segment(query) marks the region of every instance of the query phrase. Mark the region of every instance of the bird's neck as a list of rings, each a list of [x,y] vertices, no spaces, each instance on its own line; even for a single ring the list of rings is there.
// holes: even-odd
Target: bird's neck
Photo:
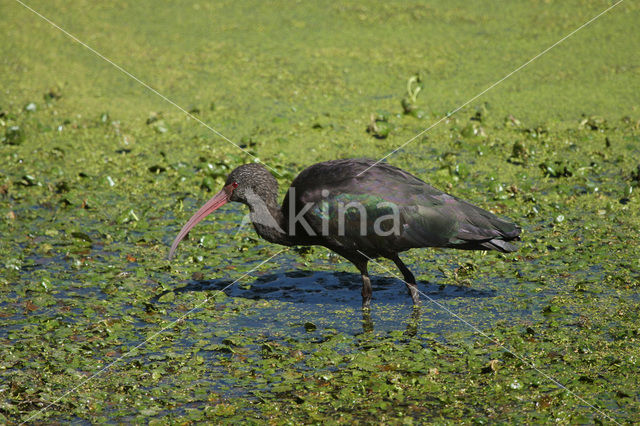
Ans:
[[[285,232],[286,228],[285,219],[277,200],[275,193],[274,195],[263,199],[259,197],[249,197],[247,201],[250,211],[250,217],[254,227],[259,236],[270,242],[288,246],[292,245],[287,233]]]

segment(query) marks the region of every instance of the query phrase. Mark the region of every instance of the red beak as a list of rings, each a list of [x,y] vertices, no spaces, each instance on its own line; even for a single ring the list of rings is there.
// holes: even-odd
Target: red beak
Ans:
[[[202,206],[189,220],[183,227],[172,243],[168,258],[171,259],[178,245],[181,241],[189,232],[195,226],[207,216],[225,204],[229,201],[233,191],[238,185],[236,182],[226,186]]]

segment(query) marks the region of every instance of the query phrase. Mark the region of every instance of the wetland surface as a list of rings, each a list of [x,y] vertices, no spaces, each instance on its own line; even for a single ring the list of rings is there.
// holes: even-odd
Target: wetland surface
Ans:
[[[640,32],[640,6],[627,0],[386,159],[437,187],[517,222],[524,229],[519,251],[509,254],[423,249],[403,254],[425,294],[421,311],[413,312],[404,284],[386,271],[394,265],[372,266],[373,299],[370,317],[360,311],[360,279],[352,265],[322,248],[284,248],[261,241],[249,225],[241,226],[246,209],[227,204],[190,233],[171,262],[167,260],[169,245],[186,219],[221,186],[232,168],[258,158],[277,171],[282,194],[295,175],[311,163],[338,158],[383,157],[614,3],[602,1],[421,2],[369,2],[365,4],[232,2],[138,2],[28,1],[30,6],[131,74],[126,75],[17,2],[6,0],[0,9],[0,423],[43,422],[248,423],[549,423],[640,423],[640,249],[637,244],[640,225]],[[133,75],[190,113],[191,117],[134,80]],[[211,131],[200,120],[243,148],[244,152]]]

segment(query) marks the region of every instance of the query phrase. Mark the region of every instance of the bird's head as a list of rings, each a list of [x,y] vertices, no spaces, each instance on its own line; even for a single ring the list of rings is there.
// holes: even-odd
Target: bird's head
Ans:
[[[171,259],[180,241],[185,238],[189,231],[207,216],[225,204],[230,201],[239,202],[251,206],[260,200],[267,204],[275,200],[277,193],[277,181],[263,165],[256,163],[250,163],[238,167],[230,173],[223,188],[203,205],[189,220],[183,227],[172,243],[169,255],[169,259]]]
[[[251,207],[252,204],[257,196],[265,202],[270,201],[277,193],[278,184],[274,177],[262,164],[256,163],[249,163],[238,167],[231,172],[227,178],[224,188],[235,185],[228,201],[240,202]]]

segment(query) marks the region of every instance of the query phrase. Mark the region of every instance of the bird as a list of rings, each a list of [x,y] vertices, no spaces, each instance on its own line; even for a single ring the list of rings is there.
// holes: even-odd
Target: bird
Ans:
[[[192,229],[207,216],[228,202],[238,202],[249,206],[250,218],[257,234],[269,242],[287,246],[304,246],[317,245],[326,247],[354,264],[362,278],[362,309],[370,309],[372,290],[368,269],[368,262],[381,257],[393,261],[401,273],[414,306],[421,304],[415,277],[399,257],[399,253],[416,248],[430,247],[496,251],[505,253],[517,251],[517,246],[512,242],[520,239],[521,227],[473,204],[437,189],[410,173],[387,163],[363,158],[353,158],[321,162],[305,168],[292,182],[280,206],[278,202],[278,182],[265,166],[257,162],[238,166],[228,176],[222,189],[201,207],[182,228],[171,245],[169,259],[173,257],[178,245]]]

